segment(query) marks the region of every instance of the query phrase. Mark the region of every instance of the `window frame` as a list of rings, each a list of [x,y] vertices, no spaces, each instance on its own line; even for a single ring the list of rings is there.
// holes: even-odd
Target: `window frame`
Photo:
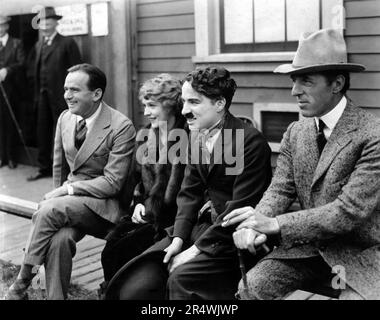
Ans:
[[[224,28],[225,30],[224,0],[219,0],[220,38],[220,53],[259,52],[275,52],[292,51],[296,51],[298,45],[298,41],[287,41],[287,21],[286,0],[285,1],[285,41],[278,42],[256,43],[254,38],[252,43],[242,43],[226,44],[224,40],[225,36]],[[319,24],[318,28],[321,29],[323,24],[322,9],[322,0],[319,0]],[[253,18],[253,37],[255,37],[255,32],[254,9],[254,0],[250,0],[253,2],[252,20]]]

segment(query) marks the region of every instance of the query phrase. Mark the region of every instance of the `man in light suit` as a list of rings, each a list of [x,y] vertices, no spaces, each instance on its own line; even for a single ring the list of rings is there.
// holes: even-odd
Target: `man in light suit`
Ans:
[[[293,64],[280,65],[274,72],[290,75],[293,81],[292,95],[296,97],[302,114],[304,118],[290,125],[284,135],[273,181],[256,208],[246,207],[238,209],[225,217],[225,226],[235,225],[240,222],[234,235],[236,247],[251,249],[255,238],[261,236],[261,243],[268,237],[277,237],[278,247],[248,272],[248,292],[240,282],[239,291],[242,299],[279,299],[297,289],[306,290],[316,284],[331,281],[332,288],[341,289],[339,299],[380,299],[380,216],[380,120],[354,105],[345,95],[349,85],[349,72],[364,71],[364,66],[347,62],[346,44],[339,30],[327,29],[302,37]],[[302,210],[288,213],[290,205],[298,197]]]
[[[0,16],[0,80],[14,113],[17,114],[17,108],[19,92],[18,91],[20,79],[19,75],[20,75],[25,56],[22,46],[21,41],[12,37],[8,33],[10,17]],[[15,150],[16,150],[17,132],[15,124],[7,105],[6,99],[1,91],[0,94],[0,168],[7,163],[9,168],[13,169],[17,166]]]
[[[42,36],[35,46],[36,53],[35,68],[35,97],[37,109],[37,126],[38,170],[26,180],[33,181],[48,176],[52,176],[52,162],[51,158],[54,132],[58,118],[64,109],[68,109],[63,96],[64,92],[63,87],[67,73],[67,69],[82,62],[78,46],[72,37],[64,37],[57,32],[58,21],[63,17],[56,14],[53,7],[46,7],[41,10],[37,16],[38,25]]]
[[[272,176],[270,160],[271,153],[267,142],[258,130],[232,115],[229,110],[236,87],[236,84],[229,71],[221,67],[207,67],[194,70],[186,76],[182,89],[183,108],[181,113],[186,117],[192,136],[185,174],[177,200],[178,208],[174,226],[168,230],[168,236],[128,263],[119,271],[111,281],[106,295],[106,299],[162,299],[167,298],[176,300],[201,299],[233,299],[240,276],[238,255],[232,239],[233,228],[225,229],[221,227],[222,218],[234,209],[252,203],[258,203],[269,184]],[[211,203],[211,212],[207,211],[198,216],[198,212],[204,204],[205,194]],[[227,159],[232,154],[236,155],[236,159]]]
[[[65,82],[65,99],[70,109],[63,111],[58,121],[55,141],[53,177],[55,189],[45,195],[33,217],[33,224],[23,264],[17,279],[8,292],[7,299],[26,299],[26,291],[39,265],[45,264],[47,293],[48,299],[66,299],[72,268],[72,258],[75,254],[76,243],[87,234],[102,238],[121,217],[122,211],[119,205],[118,197],[127,175],[131,160],[135,136],[135,130],[131,121],[124,115],[105,104],[102,100],[106,85],[106,78],[103,72],[96,67],[88,64],[80,64],[69,69]]]

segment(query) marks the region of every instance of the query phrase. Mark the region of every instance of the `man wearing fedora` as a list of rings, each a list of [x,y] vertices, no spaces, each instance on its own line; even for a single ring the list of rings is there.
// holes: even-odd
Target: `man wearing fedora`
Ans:
[[[0,15],[0,81],[6,94],[0,91],[0,167],[4,166],[7,162],[9,169],[14,169],[17,165],[15,152],[17,132],[9,107],[13,108],[12,111],[15,115],[18,102],[18,94],[17,89],[19,80],[18,76],[20,73],[24,59],[24,52],[22,46],[21,41],[8,35],[9,24],[10,18],[5,16]],[[9,106],[6,100],[8,98]]]
[[[364,66],[347,62],[346,46],[340,30],[324,29],[311,34],[306,34],[301,38],[293,63],[280,66],[273,72],[290,75],[293,82],[292,95],[296,98],[303,118],[289,126],[283,137],[275,174],[270,186],[257,206],[236,209],[225,217],[224,226],[238,225],[234,236],[235,245],[241,249],[250,248],[255,238],[261,234],[276,238],[278,246],[247,273],[248,288],[243,288],[243,282],[239,286],[239,293],[242,299],[279,299],[298,289],[307,290],[314,285],[329,281],[334,289],[341,289],[339,299],[380,299],[380,192],[380,120],[357,107],[346,95],[350,81],[349,72],[358,72],[364,70]],[[288,211],[291,204],[297,197],[302,209],[292,212]]]
[[[52,175],[52,153],[53,137],[57,121],[59,116],[63,110],[68,109],[63,96],[64,92],[63,86],[67,73],[67,69],[74,65],[81,63],[81,58],[78,46],[72,38],[60,35],[56,30],[58,23],[62,16],[56,14],[53,7],[45,7],[39,12],[37,21],[41,34],[41,38],[36,44],[35,85],[35,93],[37,109],[37,135],[38,161],[39,171],[27,178],[29,182],[41,178]]]

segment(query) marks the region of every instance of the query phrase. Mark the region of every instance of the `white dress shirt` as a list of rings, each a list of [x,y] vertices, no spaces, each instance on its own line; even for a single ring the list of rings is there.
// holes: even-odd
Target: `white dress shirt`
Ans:
[[[323,131],[326,138],[328,140],[332,132],[343,113],[347,104],[347,99],[344,95],[339,103],[328,113],[324,115],[320,118],[325,124],[325,127]],[[315,116],[315,120],[318,130],[319,128],[319,118],[316,117]]]
[[[95,113],[90,116],[90,117],[85,119],[86,123],[87,131],[86,135],[88,135],[91,130],[92,130],[96,119],[100,113],[101,111],[102,106],[102,102],[101,102],[98,108],[95,112]],[[76,119],[77,123],[84,118],[79,115],[78,114]]]
[[[49,46],[51,45],[54,38],[57,34],[57,31],[55,31],[52,35],[48,37],[44,37],[45,39],[44,38],[45,42],[47,38],[47,45]]]

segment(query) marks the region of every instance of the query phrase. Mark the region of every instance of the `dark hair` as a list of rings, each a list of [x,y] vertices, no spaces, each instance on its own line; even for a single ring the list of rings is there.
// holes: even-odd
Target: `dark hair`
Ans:
[[[76,72],[82,72],[88,74],[89,78],[87,85],[88,89],[92,91],[96,91],[95,90],[100,88],[102,91],[102,98],[103,96],[106,88],[107,80],[105,75],[104,72],[97,67],[93,65],[85,63],[81,64],[78,64],[71,67],[68,70],[69,73]]]
[[[350,87],[350,76],[349,72],[345,71],[333,70],[329,71],[322,71],[320,74],[326,78],[328,84],[331,85],[333,81],[335,81],[338,75],[340,75],[344,77],[345,79],[345,83],[341,91],[339,91],[343,94],[345,94],[348,90]]]
[[[139,98],[141,102],[144,99],[148,100],[151,99],[161,103],[163,107],[176,116],[181,114],[182,109],[183,105],[181,98],[181,93],[182,85],[181,81],[177,79],[171,75],[166,73],[162,73],[153,78],[148,80],[144,82],[139,91]]]
[[[223,98],[227,101],[226,102],[225,108],[227,111],[231,104],[235,91],[237,87],[236,82],[230,76],[230,72],[226,69],[222,67],[208,67],[204,68],[198,68],[190,73],[185,77],[185,81],[189,82],[194,90],[210,99],[215,100],[219,100]]]

